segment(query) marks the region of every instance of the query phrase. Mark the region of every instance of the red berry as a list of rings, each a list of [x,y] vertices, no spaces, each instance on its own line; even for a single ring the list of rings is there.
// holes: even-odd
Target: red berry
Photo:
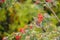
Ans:
[[[38,22],[41,22],[43,19],[43,15],[42,14],[38,14]]]
[[[52,0],[46,0],[46,2],[52,2]]]
[[[6,1],[4,0],[0,0],[0,3],[4,3]]]
[[[2,2],[5,2],[5,0],[2,0]]]
[[[20,30],[21,33],[25,33],[25,31],[22,27]]]
[[[15,36],[16,40],[20,40],[21,38],[21,36],[16,36],[16,38]]]
[[[32,29],[32,26],[30,26],[30,29]]]

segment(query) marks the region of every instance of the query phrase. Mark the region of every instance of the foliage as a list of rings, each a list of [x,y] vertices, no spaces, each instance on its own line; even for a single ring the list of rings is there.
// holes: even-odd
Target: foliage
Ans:
[[[5,2],[1,1],[3,2],[0,2],[0,33],[1,37],[4,37],[3,40],[4,38],[10,40],[16,40],[14,39],[19,40],[19,39],[24,40],[28,40],[26,39],[31,40],[56,40],[54,39],[58,40],[56,39],[60,40],[59,38],[60,36],[60,29],[59,31],[60,26],[59,28],[60,25],[57,26],[57,23],[60,21],[58,20],[60,18],[59,14],[60,16],[60,2],[59,4],[60,1],[58,0],[53,0],[55,1],[49,0],[51,1],[47,0],[48,1],[42,0],[38,0],[33,3],[33,1],[31,0],[27,0],[24,2],[23,3],[16,0],[5,0]],[[54,13],[48,8],[50,8],[55,12],[55,16]],[[56,18],[57,15],[58,19]]]

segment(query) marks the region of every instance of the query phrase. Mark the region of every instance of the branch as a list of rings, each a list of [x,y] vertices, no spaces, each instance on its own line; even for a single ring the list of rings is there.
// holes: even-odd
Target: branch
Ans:
[[[47,2],[46,4],[48,7],[52,12],[58,21],[60,22],[60,20],[57,16],[56,14],[50,6],[48,6]]]

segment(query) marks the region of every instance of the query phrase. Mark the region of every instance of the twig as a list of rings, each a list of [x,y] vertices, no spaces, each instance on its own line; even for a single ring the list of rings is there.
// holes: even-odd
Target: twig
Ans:
[[[48,6],[47,2],[46,4],[48,7],[52,12],[58,21],[60,22],[60,20],[57,16],[56,14],[50,6]]]

